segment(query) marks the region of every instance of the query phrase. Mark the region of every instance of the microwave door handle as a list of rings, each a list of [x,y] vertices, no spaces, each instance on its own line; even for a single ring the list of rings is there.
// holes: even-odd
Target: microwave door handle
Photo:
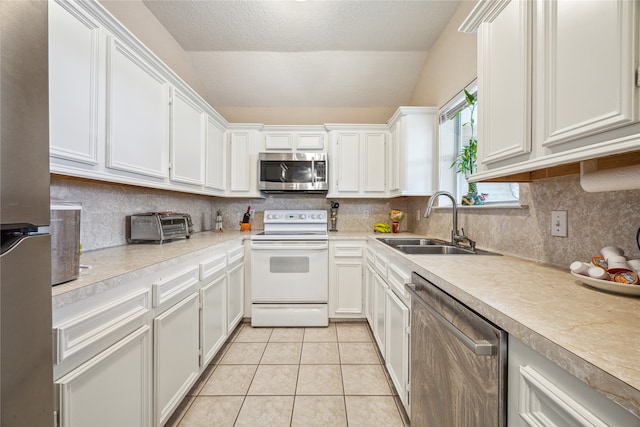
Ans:
[[[283,162],[280,163],[281,174],[280,178],[281,182],[286,182],[287,178],[287,173],[288,169],[285,163]]]
[[[311,181],[313,186],[315,186],[317,179],[317,177],[315,165],[315,161],[313,159],[311,162]]]

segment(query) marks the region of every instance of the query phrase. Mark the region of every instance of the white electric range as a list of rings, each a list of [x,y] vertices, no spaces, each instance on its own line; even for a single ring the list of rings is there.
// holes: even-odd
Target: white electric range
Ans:
[[[264,214],[264,232],[251,236],[251,276],[252,326],[328,326],[328,253],[327,212],[323,210],[266,210]]]

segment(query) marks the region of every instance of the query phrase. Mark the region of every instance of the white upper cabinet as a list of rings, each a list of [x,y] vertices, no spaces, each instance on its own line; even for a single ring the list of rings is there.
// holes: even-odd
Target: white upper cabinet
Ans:
[[[360,126],[352,125],[330,125],[331,150],[330,157],[330,165],[331,169],[328,197],[388,197],[387,186],[387,144],[390,134],[386,125],[364,125]]]
[[[169,141],[169,85],[166,79],[151,66],[148,62],[119,40],[114,38],[110,42],[108,55],[107,92],[107,167],[151,177],[164,178],[168,175],[168,166],[167,157]]]
[[[296,140],[296,148],[299,150],[307,150],[324,151],[326,147],[325,148],[326,132],[298,132]]]
[[[362,192],[368,194],[372,194],[385,195],[387,174],[386,176],[386,155],[388,131],[372,133],[368,132],[363,134],[363,161]]]
[[[229,131],[228,166],[228,183],[226,195],[230,197],[255,197],[259,196],[257,188],[257,159],[259,150],[257,142],[260,136],[259,131],[262,125],[249,126],[239,125],[234,127]]]
[[[225,139],[225,131],[223,125],[211,117],[208,117],[206,127],[206,170],[205,187],[215,190],[218,194],[224,194],[226,187],[227,153]]]
[[[49,85],[50,135],[50,152],[52,157],[69,160],[88,165],[98,165],[99,111],[99,100],[103,99],[104,83],[104,74],[101,70],[104,59],[104,50],[101,51],[101,32],[97,23],[87,15],[65,3],[53,1],[49,3],[49,72],[51,84]]]
[[[325,142],[327,138],[327,133],[324,126],[311,126],[307,125],[295,126],[265,125],[263,129],[264,139],[264,146],[267,151],[309,151],[326,152]]]
[[[335,141],[332,152],[334,160],[332,170],[330,186],[334,190],[330,190],[330,194],[358,194],[360,187],[360,175],[359,171],[360,161],[360,134],[356,132],[342,132],[335,136]]]
[[[478,95],[479,140],[482,141],[478,149],[479,163],[485,165],[531,152],[531,112],[530,108],[531,86],[531,42],[532,20],[532,2],[515,0],[503,3],[505,8],[481,24],[478,30],[478,51],[483,53],[478,55],[478,88]]]
[[[479,134],[478,147],[479,167],[473,181],[496,178],[640,149],[640,94],[638,78],[640,47],[638,30],[640,10],[639,2],[621,0],[599,1],[551,0],[543,1],[506,0],[498,2],[481,0],[459,30],[466,32],[478,31],[478,98]]]
[[[172,100],[171,173],[171,180],[187,184],[202,185],[204,181],[204,173],[205,125],[206,116],[203,109],[178,89],[174,89]]]
[[[438,171],[437,165],[438,111],[437,107],[400,107],[389,121],[391,132],[387,158],[388,182],[388,191],[391,196],[427,196],[432,194],[436,191]]]
[[[637,16],[638,2],[624,0],[606,1],[586,1],[550,0],[539,3],[540,10],[539,14],[546,25],[538,28],[536,40],[542,52],[538,69],[543,79],[540,85],[544,123],[540,140],[545,147],[552,147],[588,135],[631,123],[638,120],[637,105],[637,93],[635,77],[637,65],[636,53],[638,49]]]

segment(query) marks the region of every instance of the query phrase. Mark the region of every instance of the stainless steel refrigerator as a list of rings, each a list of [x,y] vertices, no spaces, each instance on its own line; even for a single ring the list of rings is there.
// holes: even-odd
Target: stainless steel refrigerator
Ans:
[[[6,1],[0,2],[0,220],[2,234],[0,264],[0,426],[53,426],[53,400],[50,237],[48,233],[50,213],[49,209],[48,50],[47,1]]]

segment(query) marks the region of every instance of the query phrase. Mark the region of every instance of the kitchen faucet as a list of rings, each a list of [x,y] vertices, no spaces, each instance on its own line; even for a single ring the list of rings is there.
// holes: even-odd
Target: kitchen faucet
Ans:
[[[430,216],[434,202],[440,196],[446,196],[451,199],[452,203],[452,223],[451,240],[451,244],[456,246],[460,246],[460,243],[465,242],[469,244],[470,249],[475,251],[476,242],[468,238],[464,233],[464,229],[462,229],[462,233],[460,236],[458,233],[457,222],[457,204],[455,199],[452,194],[446,191],[438,191],[431,196],[426,210],[424,216],[426,219]]]

